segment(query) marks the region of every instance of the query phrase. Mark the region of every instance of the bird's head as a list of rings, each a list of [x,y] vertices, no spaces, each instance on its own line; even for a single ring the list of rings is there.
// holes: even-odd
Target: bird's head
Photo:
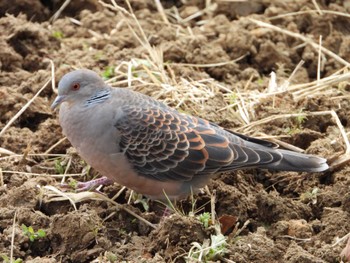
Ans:
[[[103,87],[106,85],[100,76],[94,72],[90,70],[84,69],[80,69],[68,73],[63,76],[59,83],[58,88],[58,95],[52,104],[50,108],[54,109],[63,102],[67,101],[71,103],[77,102],[88,98],[95,94],[97,90]]]

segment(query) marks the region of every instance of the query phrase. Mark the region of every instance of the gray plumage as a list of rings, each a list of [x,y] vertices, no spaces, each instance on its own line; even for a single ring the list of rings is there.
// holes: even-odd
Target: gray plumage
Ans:
[[[211,122],[181,113],[145,95],[127,89],[111,88],[93,71],[83,69],[68,73],[61,79],[58,89],[58,96],[52,106],[54,108],[61,104],[59,116],[63,132],[82,157],[93,167],[103,175],[116,182],[154,198],[163,198],[164,192],[171,197],[176,197],[187,194],[193,189],[204,186],[216,172],[255,167],[277,170],[315,172],[321,172],[329,168],[325,159],[318,157],[285,150],[277,149],[275,144],[254,138],[249,137],[226,130]]]

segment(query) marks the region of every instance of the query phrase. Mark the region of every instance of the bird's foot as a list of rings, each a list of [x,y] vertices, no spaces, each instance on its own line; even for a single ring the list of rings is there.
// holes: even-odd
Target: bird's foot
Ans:
[[[168,217],[174,213],[174,211],[167,206],[166,206],[163,212],[162,218],[164,218]]]
[[[109,185],[113,183],[114,182],[106,177],[103,177],[85,182],[83,182],[73,181],[69,183],[63,183],[62,182],[61,187],[65,189],[73,188],[76,192],[80,192],[92,190],[100,193],[100,191],[96,190],[96,188],[102,185]]]

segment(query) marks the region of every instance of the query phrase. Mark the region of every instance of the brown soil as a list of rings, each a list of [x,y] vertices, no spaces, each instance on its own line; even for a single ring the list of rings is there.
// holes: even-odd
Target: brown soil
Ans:
[[[54,163],[72,161],[68,174],[79,173],[86,167],[66,140],[54,148],[52,154],[67,154],[62,157],[46,158],[30,155],[43,153],[63,137],[56,115],[49,108],[55,95],[49,85],[0,138],[0,147],[27,157],[9,157],[5,154],[0,156],[0,249],[0,255],[9,257],[12,248],[14,257],[27,262],[161,262],[185,262],[193,241],[203,245],[215,232],[212,227],[205,228],[195,215],[187,215],[192,211],[190,198],[179,203],[186,215],[175,214],[162,218],[163,206],[150,200],[147,212],[139,201],[127,205],[130,191],[123,192],[116,201],[157,226],[155,230],[126,212],[105,201],[86,200],[77,204],[77,210],[67,201],[51,201],[42,187],[48,185],[59,187],[59,180],[49,176],[59,172]],[[350,166],[345,165],[329,172],[312,174],[258,170],[237,171],[220,175],[209,184],[209,190],[216,193],[215,209],[218,217],[229,215],[237,219],[238,229],[247,224],[237,236],[232,228],[226,233],[227,241],[226,251],[217,262],[339,262],[346,240],[334,246],[336,240],[350,232]],[[242,4],[220,1],[197,17],[182,22],[168,16],[170,23],[164,22],[153,1],[131,0],[131,6],[151,45],[162,50],[167,73],[176,80],[200,81],[211,78],[232,90],[241,89],[252,92],[266,89],[271,71],[275,71],[280,79],[287,78],[301,59],[306,62],[291,81],[295,83],[313,82],[317,75],[317,51],[299,40],[255,25],[249,18],[266,21],[273,16],[297,11],[316,10],[311,1],[252,1]],[[0,126],[3,127],[44,84],[51,77],[50,58],[55,64],[56,82],[73,67],[85,67],[101,73],[109,66],[118,67],[121,63],[135,58],[146,59],[149,54],[133,35],[125,20],[137,31],[137,26],[131,18],[102,6],[96,0],[72,1],[57,20],[50,24],[49,19],[65,1],[14,0],[0,2]],[[292,132],[288,128],[299,125],[294,119],[277,119],[259,126],[257,131],[270,135],[285,136],[281,140],[327,158],[335,158],[344,152],[345,147],[336,124],[329,115],[309,117]],[[320,15],[314,12],[270,20],[273,25],[307,36],[318,42],[319,36],[323,37],[323,46],[350,62],[350,18],[329,14]],[[335,110],[347,132],[350,128],[349,83],[338,87],[338,99],[322,93],[295,101],[290,94],[276,95],[274,102],[267,100],[256,104],[251,122],[278,114]],[[216,90],[215,95],[202,106],[188,100],[181,106],[182,110],[198,115],[231,129],[239,128],[242,124],[232,110],[218,111],[225,106],[224,91]],[[185,18],[205,8],[205,1],[162,1],[165,10],[177,10],[180,17]],[[349,1],[317,1],[321,9],[350,13]],[[31,242],[22,229],[21,224],[45,230],[47,236]],[[328,76],[344,66],[328,56],[321,72],[321,77]],[[178,105],[165,95],[158,96],[160,85],[135,88],[142,92],[165,100],[172,106]],[[196,206],[210,212],[210,195],[205,191],[196,195]],[[246,57],[235,63],[209,67],[186,67],[175,63],[210,64],[231,61],[243,55]],[[109,197],[113,197],[122,187],[114,185],[101,189]],[[117,1],[122,7],[128,8],[124,1]],[[70,18],[80,21],[79,25]]]

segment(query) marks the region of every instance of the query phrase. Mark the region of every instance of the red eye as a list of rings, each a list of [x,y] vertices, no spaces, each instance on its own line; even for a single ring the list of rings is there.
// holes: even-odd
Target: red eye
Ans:
[[[71,90],[79,90],[80,86],[80,84],[78,83],[74,83],[71,88],[73,89]]]

